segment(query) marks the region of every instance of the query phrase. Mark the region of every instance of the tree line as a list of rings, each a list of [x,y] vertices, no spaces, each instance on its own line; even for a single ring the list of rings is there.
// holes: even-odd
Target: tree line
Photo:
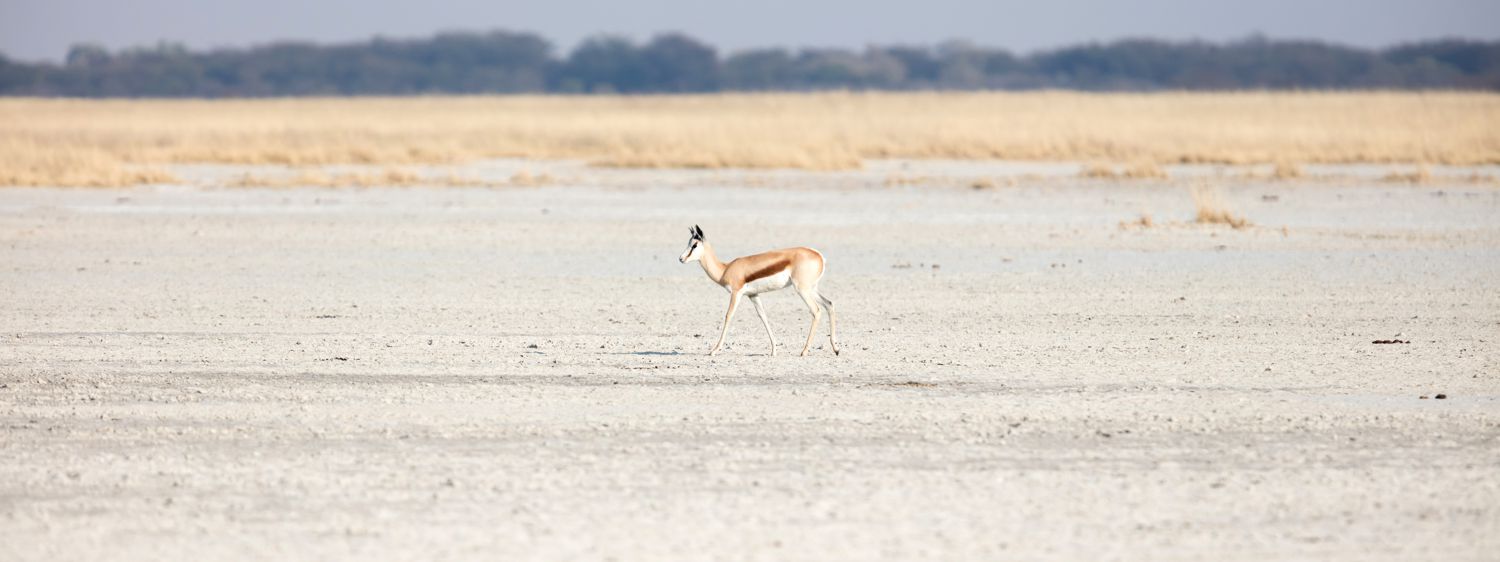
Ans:
[[[1500,89],[1500,41],[1435,40],[1367,50],[1316,41],[1273,40],[1257,37],[1225,43],[1139,39],[1071,46],[1023,55],[964,42],[949,42],[934,46],[874,46],[863,49],[751,49],[723,55],[703,41],[678,33],[661,34],[643,43],[609,35],[586,40],[561,57],[550,42],[536,34],[498,31],[483,33],[445,33],[422,39],[386,39],[330,45],[286,41],[252,48],[193,51],[173,43],[111,51],[91,44],[73,46],[62,64],[18,62],[0,55],[0,95],[95,97],[221,97],[515,93],[668,93],[734,91],[880,90],[1010,90],[1050,88],[1111,91],[1266,89]]]

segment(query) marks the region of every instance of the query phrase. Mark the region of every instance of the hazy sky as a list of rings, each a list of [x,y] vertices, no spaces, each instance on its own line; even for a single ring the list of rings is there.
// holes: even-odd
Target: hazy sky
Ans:
[[[439,31],[504,29],[536,31],[565,49],[588,36],[605,31],[642,39],[661,31],[683,31],[730,51],[755,46],[829,46],[862,47],[869,44],[934,43],[952,38],[1022,51],[1090,41],[1145,36],[1179,39],[1230,40],[1258,32],[1274,38],[1312,38],[1363,46],[1383,46],[1407,40],[1455,36],[1500,39],[1500,0],[1043,0],[1021,1],[935,0],[896,2],[885,0],[525,0],[0,0],[0,52],[21,60],[60,60],[72,43],[96,42],[112,49],[167,40],[195,47],[243,47],[286,38],[330,42],[364,39],[372,36],[417,37]]]

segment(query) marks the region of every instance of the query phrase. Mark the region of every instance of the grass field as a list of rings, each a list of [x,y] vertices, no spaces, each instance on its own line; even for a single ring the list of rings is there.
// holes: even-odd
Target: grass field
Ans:
[[[613,97],[565,97],[561,96],[223,100],[0,100],[0,185],[108,186],[172,181],[163,165],[178,163],[283,164],[297,166],[332,164],[432,164],[501,157],[569,158],[606,166],[650,167],[848,169],[872,158],[935,158],[1081,161],[1137,166],[1171,163],[1422,163],[1472,165],[1500,163],[1500,95],[1465,93],[1214,93],[1100,94],[1040,92],[1036,93],[847,93]]]

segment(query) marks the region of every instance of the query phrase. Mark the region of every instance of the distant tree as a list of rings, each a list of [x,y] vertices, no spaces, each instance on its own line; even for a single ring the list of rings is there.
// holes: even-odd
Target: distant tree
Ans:
[[[496,31],[485,33],[442,33],[426,39],[386,39],[330,45],[284,41],[248,49],[221,49],[197,52],[169,43],[115,52],[90,43],[72,46],[63,64],[28,64],[0,57],[0,95],[79,96],[194,96],[401,95],[429,93],[590,92],[700,92],[725,90],[908,89],[991,89],[1066,88],[1092,90],[1237,89],[1458,88],[1500,90],[1500,41],[1443,40],[1409,43],[1378,51],[1310,41],[1279,41],[1257,36],[1227,43],[1183,42],[1137,39],[1062,47],[1022,57],[960,41],[928,46],[873,47],[865,49],[747,50],[721,58],[712,47],[681,33],[662,34],[640,47],[625,38],[602,36],[587,40],[560,59],[547,41],[534,34]]]
[[[1156,88],[1165,85],[1163,80],[1170,70],[1162,66],[1170,66],[1173,54],[1173,48],[1151,40],[1129,40],[1108,45],[1092,44],[1065,48],[1037,53],[1032,59],[1035,69],[1049,80],[1060,86],[1090,90],[1111,89],[1135,90]]]
[[[796,72],[795,59],[785,49],[760,49],[740,52],[727,57],[723,63],[722,82],[724,87],[733,90],[768,90],[796,88],[795,81]]]
[[[204,91],[202,67],[198,60],[181,44],[161,43],[155,46],[127,49],[111,60],[106,80],[102,85],[104,95],[117,96],[172,97],[202,95]]]
[[[664,34],[656,37],[639,51],[643,75],[640,79],[645,90],[657,92],[700,92],[717,90],[720,80],[718,58],[714,48],[681,34]]]
[[[860,79],[857,87],[865,89],[904,89],[910,81],[906,68],[899,59],[874,49],[867,49],[862,58],[861,64],[857,67]]]
[[[639,51],[631,41],[622,37],[604,36],[586,40],[571,53],[561,70],[561,78],[563,83],[575,86],[579,91],[596,93],[637,92],[645,90],[646,65]]]
[[[1382,59],[1409,69],[1406,75],[1409,86],[1440,87],[1446,84],[1491,89],[1500,89],[1500,42],[1484,42],[1454,39],[1400,45],[1382,52]]]
[[[43,72],[36,66],[23,64],[12,61],[4,55],[0,55],[0,95],[36,92]]]
[[[96,67],[105,65],[110,61],[111,57],[106,48],[96,44],[86,43],[73,45],[69,50],[65,58],[65,65],[76,67]]]
[[[469,93],[539,91],[545,88],[545,73],[550,57],[550,44],[536,35],[492,32],[485,34],[463,33],[443,33],[430,40],[405,41],[392,43],[394,55],[380,59],[384,66],[402,66],[401,70],[390,69],[369,78],[374,79],[418,73],[425,75],[419,82],[423,91]]]
[[[935,86],[946,89],[981,89],[990,86],[988,71],[990,53],[967,42],[953,41],[939,46],[937,50],[937,59],[939,66],[935,81]]]
[[[794,89],[824,90],[829,89],[899,89],[905,79],[905,69],[899,60],[878,49],[868,49],[862,54],[840,49],[814,49],[801,51],[794,62]]]
[[[1449,39],[1430,42],[1400,45],[1384,51],[1383,57],[1393,63],[1408,64],[1427,59],[1452,67],[1466,74],[1476,74],[1500,68],[1500,43],[1488,43],[1466,40]]]
[[[929,48],[900,46],[879,49],[883,54],[897,60],[902,66],[906,81],[910,84],[931,86],[939,80],[942,68],[942,64]]]

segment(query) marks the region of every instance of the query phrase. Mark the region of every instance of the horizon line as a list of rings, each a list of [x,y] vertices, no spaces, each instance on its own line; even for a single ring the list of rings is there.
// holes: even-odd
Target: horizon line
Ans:
[[[563,55],[588,41],[609,38],[623,39],[637,45],[658,37],[675,35],[687,37],[711,47],[720,55],[758,51],[779,50],[791,52],[822,51],[858,51],[880,48],[907,48],[938,49],[947,45],[962,44],[981,49],[1005,52],[1022,57],[1079,47],[1114,44],[1136,41],[1151,41],[1172,44],[1200,44],[1223,46],[1256,41],[1288,43],[1312,43],[1361,51],[1378,52],[1410,45],[1451,41],[1482,43],[1500,43],[1500,39],[1490,39],[1453,34],[1393,42],[1377,46],[1367,46],[1327,39],[1290,36],[1273,36],[1260,32],[1252,32],[1239,37],[1221,40],[1198,38],[1172,38],[1148,35],[1124,35],[1107,39],[1092,39],[1027,50],[1015,50],[960,37],[956,37],[933,42],[866,42],[861,47],[805,45],[770,45],[727,49],[687,32],[672,30],[661,30],[643,34],[635,34],[601,31],[589,35],[571,45],[564,45],[540,32],[507,28],[469,29],[454,28],[418,35],[389,35],[378,33],[355,39],[324,41],[310,39],[282,38],[244,44],[195,47],[179,40],[159,39],[153,43],[139,43],[111,49],[93,41],[79,41],[71,43],[68,50],[85,45],[99,47],[112,54],[170,46],[179,46],[191,53],[247,51],[287,44],[309,45],[323,47],[370,44],[381,40],[402,41],[421,41],[448,35],[482,35],[500,33],[534,36],[547,42],[549,50]],[[58,58],[32,59],[16,58],[0,49],[0,59],[26,64],[66,64],[67,52]]]

